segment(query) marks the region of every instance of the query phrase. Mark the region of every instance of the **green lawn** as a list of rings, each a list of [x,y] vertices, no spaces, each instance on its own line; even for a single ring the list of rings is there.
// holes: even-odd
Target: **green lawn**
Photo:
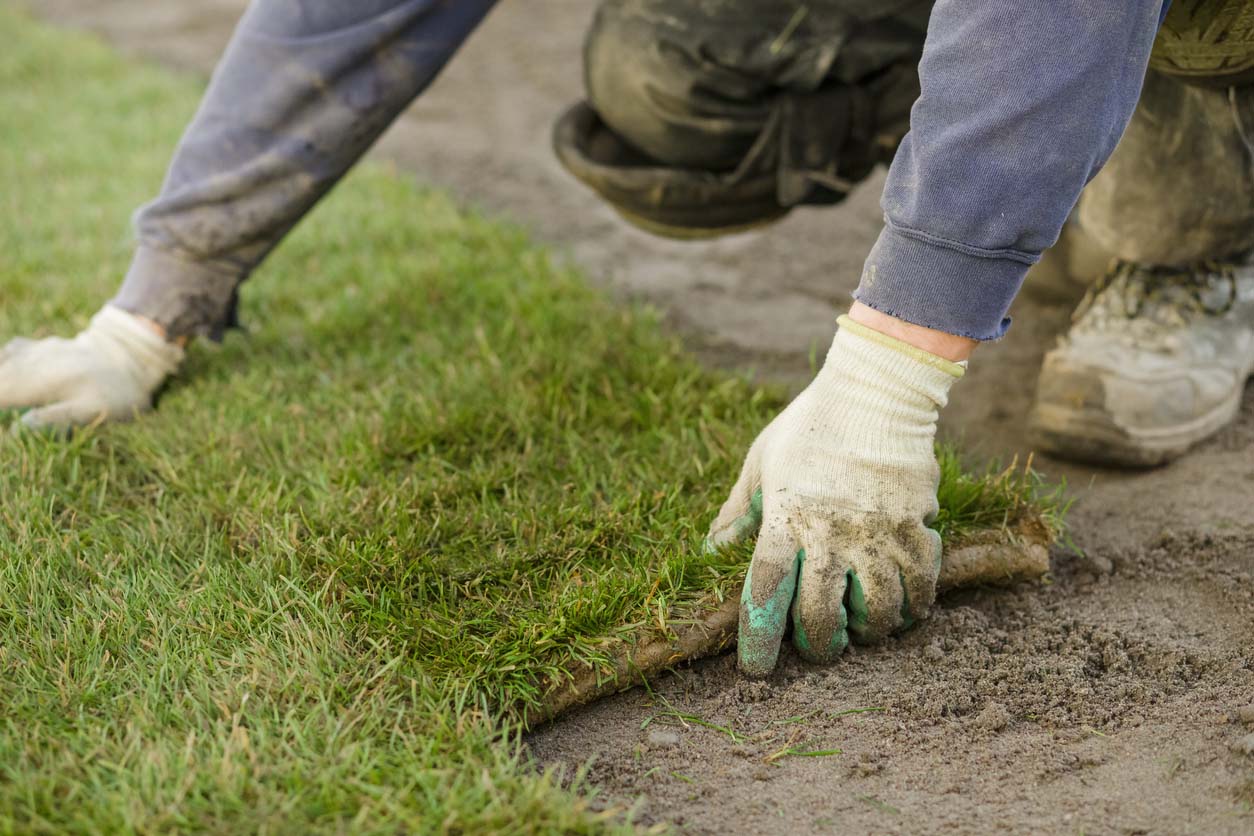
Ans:
[[[232,334],[221,347],[198,345],[155,414],[138,423],[81,432],[69,441],[0,433],[0,832],[543,832],[623,827],[622,810],[595,814],[580,782],[571,790],[519,759],[515,710],[537,705],[544,683],[642,633],[677,604],[734,590],[743,571],[744,550],[704,557],[696,547],[754,435],[781,403],[739,380],[703,372],[642,312],[616,308],[515,230],[460,211],[448,200],[375,167],[359,171],[285,243],[243,295],[248,334]],[[0,8],[0,337],[75,331],[114,289],[130,257],[129,212],[156,192],[172,145],[196,104],[199,84],[123,61],[90,39],[46,28]],[[945,524],[995,524],[1016,499],[961,480],[950,465]]]

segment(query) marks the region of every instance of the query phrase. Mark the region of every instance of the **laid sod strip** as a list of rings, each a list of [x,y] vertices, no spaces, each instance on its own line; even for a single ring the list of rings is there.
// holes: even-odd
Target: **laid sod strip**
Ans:
[[[622,809],[597,807],[582,780],[537,772],[519,753],[519,718],[551,711],[554,695],[582,671],[613,671],[618,657],[709,615],[709,603],[734,598],[744,570],[745,550],[702,555],[699,542],[755,434],[783,405],[779,397],[697,368],[645,313],[612,305],[514,230],[483,220],[376,167],[356,174],[285,243],[243,292],[247,334],[232,334],[221,347],[198,344],[154,413],[138,423],[87,430],[68,440],[0,435],[0,832],[440,833],[599,832],[627,827]],[[198,84],[126,62],[89,40],[0,11],[0,335],[71,333],[115,290],[130,254],[129,213],[157,190],[171,148],[198,99]],[[949,544],[974,536],[1009,543],[1040,491],[1030,480],[964,476],[946,453],[940,525]]]

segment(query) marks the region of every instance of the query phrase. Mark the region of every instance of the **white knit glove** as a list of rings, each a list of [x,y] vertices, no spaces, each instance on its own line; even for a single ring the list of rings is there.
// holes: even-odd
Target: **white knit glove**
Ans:
[[[949,388],[965,368],[842,317],[825,364],[811,384],[759,435],[749,452],[739,479],[710,530],[707,546],[713,548],[759,534],[742,595],[739,630],[739,663],[745,673],[762,676],[774,669],[791,606],[795,646],[809,661],[828,662],[842,654],[851,633],[858,641],[874,641],[925,616],[933,603],[941,553],[940,537],[927,526],[937,513],[938,468],[933,447],[938,411],[946,402]]]
[[[21,422],[31,428],[64,428],[105,420],[126,420],[152,408],[152,396],[162,382],[178,368],[184,356],[183,348],[168,342],[132,314],[107,305],[92,318],[88,327],[73,339],[49,338],[38,340],[15,338],[0,349],[0,409],[35,407],[24,414]]]

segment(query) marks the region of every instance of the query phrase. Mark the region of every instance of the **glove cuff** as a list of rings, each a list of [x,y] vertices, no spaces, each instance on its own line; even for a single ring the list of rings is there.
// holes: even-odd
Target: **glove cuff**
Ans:
[[[94,315],[87,330],[114,350],[132,366],[141,382],[149,391],[154,390],[181,365],[185,355],[183,348],[164,339],[136,316],[119,308],[107,304]]]
[[[957,379],[964,375],[967,367],[966,362],[951,361],[857,322],[847,315],[840,315],[837,320],[839,327],[865,339],[875,342],[911,357],[920,362],[938,369]]]
[[[838,318],[839,329],[832,343],[832,352],[841,352],[840,362],[828,364],[867,385],[868,391],[887,395],[895,391],[897,400],[938,409],[947,404],[949,388],[966,373],[965,365],[954,362],[858,323],[846,316]]]

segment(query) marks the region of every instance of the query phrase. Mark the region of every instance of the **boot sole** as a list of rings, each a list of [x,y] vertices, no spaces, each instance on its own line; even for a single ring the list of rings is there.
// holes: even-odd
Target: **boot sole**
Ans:
[[[632,225],[655,236],[684,241],[703,241],[748,232],[772,225],[781,220],[788,214],[788,209],[755,220],[718,227],[700,227],[669,224],[634,213],[620,206],[611,205],[615,212]]]
[[[1150,429],[1130,429],[1115,425],[1103,411],[1039,403],[1034,407],[1030,419],[1030,440],[1041,450],[1057,457],[1083,462],[1129,467],[1152,467],[1164,464],[1180,456],[1194,445],[1216,433],[1235,418],[1241,403],[1244,387],[1237,387],[1229,397],[1207,413],[1190,421],[1169,427]]]

